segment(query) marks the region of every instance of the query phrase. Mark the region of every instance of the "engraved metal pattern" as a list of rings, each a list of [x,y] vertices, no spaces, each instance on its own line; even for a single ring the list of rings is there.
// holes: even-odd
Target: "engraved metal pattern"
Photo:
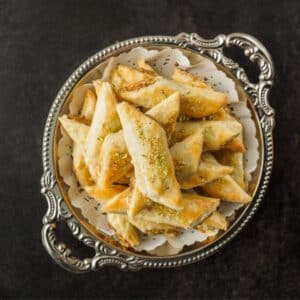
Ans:
[[[41,191],[48,203],[48,209],[43,219],[42,238],[43,244],[46,250],[57,263],[68,271],[79,273],[98,270],[105,266],[116,266],[123,270],[138,270],[142,268],[164,268],[177,267],[198,261],[211,255],[220,249],[239,233],[254,214],[262,200],[265,193],[271,176],[273,160],[273,140],[272,131],[275,123],[274,112],[268,101],[269,93],[273,83],[274,69],[270,55],[263,45],[253,37],[242,33],[235,33],[227,35],[221,34],[210,40],[204,39],[195,33],[182,33],[176,36],[150,36],[135,38],[117,43],[98,52],[87,60],[70,76],[57,95],[51,108],[46,122],[43,139],[43,148],[42,152],[44,173],[41,179]],[[265,154],[265,159],[263,163],[263,174],[259,183],[259,188],[247,211],[231,230],[227,232],[219,239],[202,249],[169,257],[151,257],[127,253],[116,249],[90,235],[78,222],[69,210],[59,191],[54,174],[54,164],[52,154],[54,131],[60,109],[72,89],[84,74],[111,55],[120,50],[128,50],[139,45],[146,46],[158,45],[165,46],[172,46],[194,50],[203,55],[208,57],[227,68],[240,82],[245,90],[250,96],[258,115],[263,134],[263,146]],[[73,235],[87,246],[93,248],[95,253],[92,258],[80,259],[72,255],[71,250],[64,244],[56,240],[55,226],[57,221],[65,221]],[[223,54],[223,49],[234,45],[243,49],[245,55],[252,61],[258,64],[260,71],[258,83],[250,82],[244,69],[240,67],[237,63]]]

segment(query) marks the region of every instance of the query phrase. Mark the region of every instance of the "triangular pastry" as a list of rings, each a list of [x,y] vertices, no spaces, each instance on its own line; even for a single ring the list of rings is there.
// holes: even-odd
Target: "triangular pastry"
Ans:
[[[118,104],[117,109],[123,128],[125,141],[129,152],[132,159],[132,163],[135,171],[136,183],[140,190],[153,200],[174,209],[182,209],[181,192],[175,176],[174,167],[168,147],[165,131],[157,122],[148,117],[133,106],[125,102]]]
[[[177,91],[179,92],[181,103],[181,114],[187,115],[193,117],[203,117],[214,113],[227,104],[227,97],[225,94],[215,91],[209,87],[202,88],[198,87],[194,87],[161,77],[157,77],[154,83],[149,84],[144,82],[138,85],[127,86],[121,89],[117,92],[120,97],[125,100],[140,106],[143,106],[147,108],[154,106],[170,95]]]
[[[92,119],[94,114],[96,103],[97,99],[95,94],[92,90],[88,89],[87,89],[84,100],[83,105],[81,111],[81,116],[83,117],[90,122],[91,122]]]
[[[72,155],[73,157],[73,170],[76,176],[81,187],[83,187],[83,188],[87,186],[93,185],[93,181],[92,180],[89,172],[86,166],[80,147],[76,144],[74,142]]]
[[[118,65],[111,73],[110,79],[116,91],[118,91],[129,86],[147,85],[152,83],[155,81],[156,75],[154,71],[153,70],[149,70],[149,68],[145,69],[146,68],[135,68],[124,65]]]
[[[92,185],[94,186],[88,186],[84,187],[85,191],[93,198],[101,203],[105,202],[109,200],[120,193],[126,189],[126,186],[119,185],[115,185],[104,189],[102,190],[97,187],[98,186]]]
[[[198,129],[203,129],[204,139],[204,151],[218,150],[225,144],[240,134],[241,128],[241,124],[236,121],[232,120],[226,121],[196,121],[180,122],[176,123],[175,130],[170,141],[171,145],[185,138],[193,133]]]
[[[243,158],[243,154],[240,152],[233,152],[229,150],[224,149],[215,153],[217,159],[220,163],[228,166],[232,168],[233,170],[232,174],[231,175],[234,180],[244,189],[245,188],[244,175]]]
[[[74,143],[76,143],[82,152],[83,152],[84,147],[87,135],[88,135],[89,130],[89,126],[77,121],[74,119],[69,118],[65,115],[64,115],[59,118],[59,120],[62,126]]]
[[[188,194],[184,194],[182,199],[183,203],[183,209],[178,211],[169,208],[160,204],[155,203],[148,199],[147,205],[137,213],[136,217],[141,218],[146,221],[163,224],[165,224],[176,227],[185,228],[189,228],[194,226],[199,223],[215,210],[218,206],[220,202],[218,199],[201,196],[197,194]]]
[[[129,202],[132,203],[136,200],[131,201],[133,195],[131,187],[122,192],[106,202],[101,206],[101,211],[108,213],[119,213],[126,214],[128,208]],[[153,234],[168,233],[176,231],[174,227],[169,225],[146,221],[139,217],[133,216],[128,212],[129,223],[131,223],[138,229],[142,232],[148,234]],[[135,196],[139,197],[139,193],[135,192]]]
[[[209,87],[206,83],[197,77],[181,69],[175,68],[175,69],[172,75],[172,79],[179,82],[183,83],[188,84],[195,87],[205,88]]]
[[[231,167],[220,165],[210,152],[206,152],[202,154],[202,156],[197,171],[193,174],[181,180],[179,180],[180,188],[187,190],[191,189],[198,186],[201,186],[207,183],[225,175],[231,174],[233,170]]]
[[[93,119],[91,123],[90,129],[86,139],[84,155],[87,166],[94,180],[97,181],[99,170],[100,156],[101,146],[104,140],[105,136],[110,133],[118,131],[121,127],[118,115],[116,111],[116,107],[117,101],[114,93],[109,83],[103,82],[99,93],[94,114]]]
[[[170,95],[177,91],[179,91],[181,103],[181,113],[187,115],[194,117],[200,117],[212,114],[216,112],[221,108],[227,104],[227,96],[222,93],[214,91],[212,88],[205,84],[201,86],[194,86],[186,83],[173,80],[169,80],[156,75],[153,71],[119,65],[113,72],[111,78],[112,83],[119,97],[136,105],[148,108],[152,107],[160,102]]]
[[[246,151],[245,147],[243,143],[243,129],[241,126],[240,134],[236,137],[225,144],[224,144],[223,148],[226,149],[230,150],[234,152],[244,152]],[[211,116],[210,117],[211,120],[219,120],[217,121],[224,120],[235,120],[237,123],[237,121],[230,113],[225,110],[227,109],[220,109],[217,113]]]
[[[222,147],[225,149],[227,149],[234,152],[245,152],[246,150],[245,145],[244,147],[243,140],[242,133],[235,138],[227,143]]]
[[[77,121],[73,119],[69,119],[65,116],[63,116],[59,119],[62,125],[69,135],[73,140],[73,150],[72,154],[73,158],[73,170],[79,182],[82,187],[88,186],[93,184],[93,182],[84,160],[83,153],[85,141],[89,130],[88,126]],[[92,91],[88,89],[85,94],[82,110],[81,108],[81,116],[86,120],[90,121],[93,115],[96,102],[96,96]]]
[[[200,224],[196,227],[198,229],[202,231],[205,231],[211,229],[217,229],[226,230],[228,225],[228,224],[225,217],[219,212],[218,211],[214,211],[213,213]]]
[[[140,210],[144,208],[146,205],[150,205],[152,202],[151,200],[142,193],[136,183],[135,184],[130,198],[128,198],[128,204],[127,213],[129,217],[130,218],[134,218]]]
[[[227,176],[221,177],[202,186],[203,191],[209,196],[214,197],[216,197],[226,201],[232,202],[247,203],[251,201],[251,196],[246,193],[236,182],[230,175],[225,175]]]
[[[101,154],[99,158],[99,172],[97,180],[97,186],[102,189],[107,187],[116,182],[127,174],[132,168],[131,162],[131,158],[128,152],[126,144],[124,138],[122,129],[116,133],[109,134],[105,138],[101,148]]]
[[[140,217],[136,217],[132,218],[129,217],[129,222],[142,232],[146,234],[153,234],[151,235],[157,234],[170,233],[174,233],[178,231],[178,229],[173,226],[172,226],[165,224],[157,223],[144,220]]]
[[[96,93],[97,97],[98,97],[100,91],[102,86],[103,81],[100,79],[96,79],[98,80],[94,80],[92,83]]]
[[[201,160],[198,167],[196,172],[188,177],[178,181],[182,189],[190,189],[199,186],[201,186],[207,183],[225,175],[232,173],[233,169],[228,166],[224,166],[217,162],[217,161],[211,153],[207,152],[202,154]]]
[[[118,239],[123,246],[128,247],[134,247],[138,245],[140,241],[139,240],[138,233],[136,229],[129,221],[127,216],[126,215],[118,214],[107,214],[107,220],[111,227],[114,229]]]
[[[175,170],[176,177],[179,182],[185,178],[193,174],[197,171],[202,151],[203,141],[203,129],[198,129],[197,131],[180,142],[174,144],[170,149],[170,151],[172,158]]]
[[[165,129],[168,140],[169,139],[174,131],[175,130],[176,122],[180,109],[180,104],[179,93],[175,92],[158,104],[147,111],[146,114],[152,118],[156,121]]]
[[[106,213],[120,213],[125,214],[127,213],[128,205],[128,200],[132,193],[132,189],[130,186],[123,191],[104,203],[101,207],[101,210]]]

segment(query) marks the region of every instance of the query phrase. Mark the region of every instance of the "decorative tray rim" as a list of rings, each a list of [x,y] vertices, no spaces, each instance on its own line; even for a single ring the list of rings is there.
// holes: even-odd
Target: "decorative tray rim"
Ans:
[[[48,205],[47,211],[43,219],[42,236],[43,245],[52,258],[61,266],[71,272],[80,273],[97,270],[107,265],[117,266],[124,270],[138,270],[142,268],[162,268],[177,267],[201,260],[213,254],[219,250],[241,231],[255,213],[263,198],[270,180],[273,162],[273,137],[272,133],[275,123],[274,111],[267,100],[273,83],[274,73],[274,66],[270,55],[263,45],[255,38],[245,33],[220,34],[213,39],[205,39],[194,33],[181,33],[175,36],[163,36],[159,35],[138,37],[116,43],[94,54],[79,66],[71,75],[59,91],[50,109],[44,130],[42,155],[43,163],[43,174],[41,178],[41,192],[46,198]],[[205,247],[193,251],[172,256],[160,257],[152,257],[122,251],[97,239],[86,231],[72,214],[65,202],[58,187],[54,171],[53,148],[54,133],[59,112],[67,97],[82,76],[98,64],[120,51],[125,51],[137,46],[171,46],[195,51],[202,55],[206,56],[229,70],[242,85],[244,90],[251,96],[252,103],[258,116],[260,129],[262,133],[262,145],[264,154],[261,178],[258,184],[258,188],[252,201],[245,212],[232,227],[218,239]],[[90,258],[80,259],[74,256],[71,251],[65,244],[57,242],[55,229],[57,221],[65,221],[73,235],[87,246],[94,249],[95,255]],[[252,61],[258,64],[260,71],[258,83],[250,82],[244,69],[240,67],[237,63],[223,54],[223,48],[237,46],[243,49],[245,55]]]

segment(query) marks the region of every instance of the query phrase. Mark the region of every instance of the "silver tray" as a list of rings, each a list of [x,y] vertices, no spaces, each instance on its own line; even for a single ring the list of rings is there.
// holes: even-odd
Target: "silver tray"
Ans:
[[[54,261],[68,271],[79,273],[98,270],[105,266],[116,266],[123,270],[139,270],[143,268],[166,268],[183,266],[203,259],[218,251],[240,232],[254,214],[261,203],[269,182],[272,170],[273,158],[273,138],[272,133],[274,125],[274,111],[268,101],[268,96],[273,83],[274,71],[272,60],[268,52],[262,44],[252,36],[242,33],[234,33],[227,35],[221,34],[212,39],[207,40],[194,33],[182,33],[176,36],[148,36],[135,38],[116,43],[102,50],[89,58],[77,68],[64,84],[56,96],[49,113],[44,130],[42,155],[44,172],[41,178],[41,192],[46,198],[48,205],[48,209],[43,219],[42,236],[42,241],[45,248]],[[110,57],[131,49],[137,46],[153,47],[167,46],[181,48],[201,54],[211,59],[235,79],[249,97],[248,103],[252,109],[256,123],[260,145],[260,165],[256,177],[256,182],[252,201],[243,211],[226,232],[213,241],[195,249],[190,249],[182,253],[173,256],[161,257],[140,254],[122,249],[98,237],[81,222],[68,203],[59,185],[54,152],[56,127],[58,116],[74,86],[93,68]],[[94,256],[83,259],[74,256],[69,248],[63,243],[58,242],[56,238],[56,224],[61,221],[65,222],[73,235],[87,246],[94,249]],[[244,50],[244,54],[253,62],[257,63],[260,71],[257,84],[250,82],[244,69],[236,62],[224,55],[223,48],[237,46]]]

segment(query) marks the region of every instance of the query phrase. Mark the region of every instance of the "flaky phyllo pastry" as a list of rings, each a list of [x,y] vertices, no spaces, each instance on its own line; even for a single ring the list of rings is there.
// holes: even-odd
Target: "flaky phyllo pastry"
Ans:
[[[88,195],[99,202],[101,211],[105,214],[108,223],[115,233],[115,237],[123,247],[136,248],[141,242],[142,236],[159,234],[176,236],[186,230],[192,229],[204,233],[215,232],[228,229],[229,222],[219,209],[220,203],[225,201],[245,204],[251,201],[251,196],[247,193],[244,172],[243,159],[245,148],[243,141],[243,125],[229,112],[227,94],[216,90],[199,78],[180,68],[175,68],[173,74],[168,78],[160,75],[150,61],[140,60],[135,67],[117,63],[110,71],[106,71],[105,80],[99,79],[93,81],[85,93],[80,112],[76,114],[66,114],[59,118],[62,129],[73,141],[72,156],[72,167],[79,185]]]

